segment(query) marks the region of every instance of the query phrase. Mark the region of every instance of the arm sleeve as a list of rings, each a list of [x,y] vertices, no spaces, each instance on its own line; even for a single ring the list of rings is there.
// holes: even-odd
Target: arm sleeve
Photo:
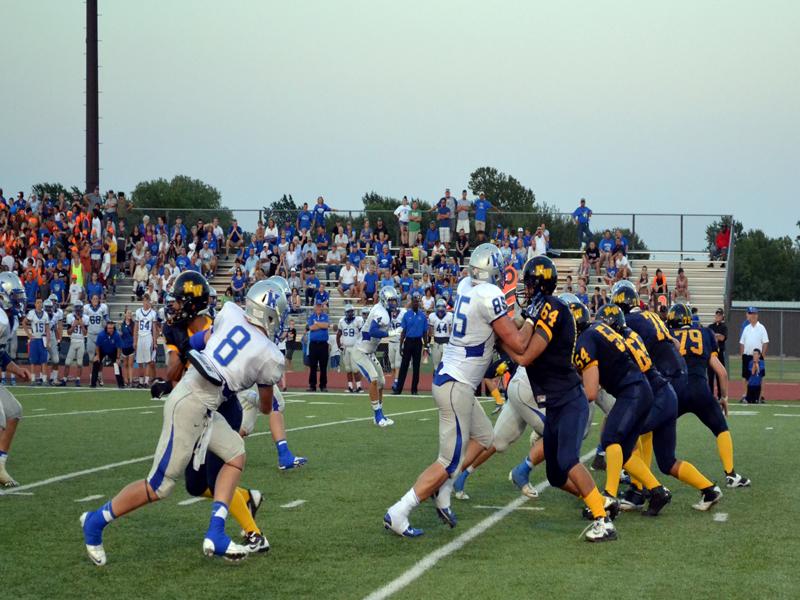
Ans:
[[[377,321],[374,320],[371,324],[369,332],[370,337],[377,338],[383,338],[388,336],[388,332],[384,331],[380,326]]]
[[[189,340],[191,348],[198,351],[202,351],[205,347],[206,343],[205,338],[205,334],[207,330],[202,330],[192,335]]]

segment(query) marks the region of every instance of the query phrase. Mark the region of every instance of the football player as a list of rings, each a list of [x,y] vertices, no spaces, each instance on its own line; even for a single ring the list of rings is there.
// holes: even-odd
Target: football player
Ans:
[[[210,287],[204,277],[195,271],[186,270],[177,277],[169,294],[165,313],[166,323],[163,333],[167,350],[166,365],[166,381],[158,381],[151,387],[151,396],[156,397],[167,396],[181,379],[190,365],[189,356],[193,336],[198,335],[202,341],[204,332],[211,328],[213,321],[206,315]],[[268,543],[253,518],[263,500],[260,491],[237,487],[230,502],[230,511],[243,530],[246,544],[251,551],[259,552],[268,550]],[[190,495],[212,497],[218,475],[225,463],[212,452],[206,456],[205,462],[196,469],[191,463],[186,467],[185,474],[186,489]],[[224,400],[217,410],[235,432],[240,430],[242,423],[242,409],[236,394],[223,389]]]
[[[439,411],[439,455],[436,461],[420,474],[413,486],[384,515],[384,527],[402,537],[417,537],[424,532],[409,525],[409,517],[412,510],[422,501],[434,495],[437,514],[445,524],[455,528],[457,520],[450,506],[450,497],[453,486],[453,475],[462,463],[471,464],[481,451],[491,446],[493,438],[491,422],[476,398],[475,391],[492,359],[496,337],[504,340],[507,346],[520,352],[525,349],[531,330],[519,331],[508,315],[505,297],[498,285],[502,283],[502,256],[498,248],[491,244],[481,244],[471,254],[468,267],[469,275],[460,281],[457,290],[452,334],[444,349],[442,361],[435,373],[433,383],[433,396]]]
[[[399,295],[394,287],[385,287],[380,290],[378,303],[373,306],[363,324],[361,331],[361,338],[354,346],[351,353],[351,359],[369,385],[370,402],[374,413],[374,423],[383,428],[393,425],[394,421],[385,416],[382,409],[385,380],[382,367],[375,354],[378,346],[382,340],[388,341],[392,338],[399,338],[399,330],[390,330],[390,320],[389,311],[396,309],[399,301]]]
[[[142,299],[142,307],[136,310],[134,317],[136,324],[134,331],[135,360],[139,368],[138,387],[150,387],[150,375],[155,376],[155,358],[156,340],[158,336],[157,313],[151,306],[150,294],[145,294]]]
[[[94,360],[97,336],[105,329],[105,324],[109,317],[108,309],[106,304],[100,302],[100,297],[95,294],[90,298],[90,304],[84,306],[84,314],[88,316],[89,324],[86,334],[86,352],[90,363]],[[99,381],[102,386],[102,374]]]
[[[363,322],[361,317],[355,315],[355,311],[351,303],[347,303],[344,308],[344,316],[339,320],[336,341],[342,353],[341,366],[346,375],[347,381],[347,391],[353,393],[361,389],[360,380],[357,368],[352,360],[352,350],[358,339]]]
[[[107,562],[101,534],[108,523],[151,502],[167,497],[194,455],[196,463],[202,463],[207,450],[215,454],[225,462],[216,478],[210,522],[202,544],[204,554],[222,556],[230,560],[242,560],[249,554],[248,548],[233,542],[224,530],[229,506],[245,463],[244,441],[216,411],[222,400],[223,386],[237,393],[258,384],[261,411],[268,414],[272,408],[273,386],[281,379],[285,359],[272,341],[288,311],[287,299],[266,281],[258,281],[248,290],[245,309],[232,302],[227,303],[218,314],[213,329],[201,333],[205,344],[204,350],[188,352],[191,366],[169,395],[164,408],[164,422],[152,468],[146,480],[133,481],[99,509],[83,514],[80,519],[87,552],[93,563],[99,566]]]
[[[550,484],[582,498],[594,519],[584,532],[585,539],[590,542],[603,542],[617,539],[616,530],[605,509],[605,502],[587,469],[580,461],[580,449],[589,416],[589,404],[573,361],[576,338],[576,324],[571,310],[553,295],[558,281],[558,274],[554,263],[547,256],[537,256],[527,261],[523,270],[523,278],[527,299],[525,327],[534,332],[522,354],[504,344],[510,357],[526,370],[536,404],[546,408],[547,416],[544,427],[543,445],[547,477]]]
[[[74,304],[72,313],[68,314],[66,318],[67,334],[70,338],[70,343],[64,363],[65,368],[62,380],[60,386],[66,386],[70,373],[70,368],[74,363],[77,373],[75,380],[75,386],[79,388],[83,365],[83,358],[86,346],[85,344],[89,323],[89,316],[84,314],[84,305],[80,300]]]
[[[25,293],[21,280],[16,274],[9,272],[2,272],[0,276],[0,368],[12,376],[19,376],[22,381],[31,379],[30,372],[26,369],[19,367],[7,351],[10,336],[15,334],[11,325],[11,320],[16,319],[18,314],[22,314],[25,304]],[[0,389],[0,487],[15,487],[19,485],[8,472],[6,468],[6,464],[13,440],[23,413],[21,404],[3,385]]]
[[[50,318],[50,335],[47,346],[48,354],[50,364],[49,385],[57,385],[59,373],[60,355],[60,341],[63,333],[62,326],[64,316],[55,296],[52,295],[43,302],[43,308]]]
[[[436,369],[441,362],[443,350],[449,339],[452,331],[453,323],[453,313],[447,311],[447,303],[443,298],[439,298],[436,302],[435,311],[430,314],[428,319],[429,327],[429,333],[428,337],[433,340],[430,345],[430,352],[433,368]]]
[[[747,487],[751,484],[750,480],[737,472],[734,467],[733,442],[725,416],[728,412],[727,391],[728,380],[727,373],[718,356],[716,339],[710,330],[697,324],[693,324],[691,310],[686,304],[678,303],[671,306],[667,314],[667,323],[685,361],[687,366],[688,377],[671,382],[678,395],[679,404],[678,413],[679,417],[688,412],[694,413],[700,420],[715,436],[719,455],[726,475],[727,488]],[[722,395],[718,403],[711,392],[708,383],[707,374],[709,368],[717,374]]]
[[[42,298],[37,298],[33,309],[28,312],[23,322],[23,326],[29,341],[29,362],[31,366],[32,378],[36,385],[42,385],[46,382],[45,367],[47,360],[47,351],[46,342],[49,341],[50,333],[50,317],[44,312]],[[36,379],[37,369],[40,377],[39,381]]]
[[[387,344],[388,356],[389,365],[392,371],[393,381],[397,382],[398,373],[401,363],[401,348],[400,337],[389,337]],[[390,322],[389,326],[390,330],[400,331],[401,327],[401,323],[406,310],[398,305],[393,310],[389,311]]]
[[[654,406],[644,426],[645,434],[640,437],[640,448],[643,461],[649,467],[654,447],[658,466],[662,473],[671,475],[701,491],[703,499],[693,507],[706,511],[722,497],[719,489],[690,463],[676,458],[676,422],[678,414],[678,397],[669,381],[680,378],[685,371],[685,364],[666,326],[657,314],[648,310],[641,310],[639,296],[633,284],[626,280],[617,283],[612,289],[611,301],[622,310],[626,327],[618,332],[627,338],[639,337],[640,343],[633,338],[630,343],[637,347],[643,344],[653,366],[645,371],[654,394]],[[636,478],[632,478],[632,484],[621,499],[621,509],[626,510],[636,510],[644,505],[643,485]]]

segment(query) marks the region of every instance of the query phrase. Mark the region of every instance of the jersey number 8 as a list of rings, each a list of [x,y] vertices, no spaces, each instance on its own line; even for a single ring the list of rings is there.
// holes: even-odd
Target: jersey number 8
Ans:
[[[241,349],[250,341],[251,337],[248,331],[241,326],[237,325],[228,334],[217,347],[213,352],[213,356],[221,366],[225,367],[233,360]]]

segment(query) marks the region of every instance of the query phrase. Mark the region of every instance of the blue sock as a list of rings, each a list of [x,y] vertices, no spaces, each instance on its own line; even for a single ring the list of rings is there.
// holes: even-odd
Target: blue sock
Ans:
[[[285,459],[289,459],[293,456],[289,449],[287,441],[284,439],[276,442],[276,447],[278,454],[279,461],[283,461]]]
[[[0,458],[2,458],[7,457],[8,453],[4,451],[0,451]]]
[[[533,466],[529,458],[530,457],[525,457],[525,459],[519,464],[517,468],[529,475],[533,468]]]
[[[116,518],[112,510],[111,501],[109,501],[100,508],[94,511],[88,513],[84,523],[84,533],[86,543],[90,545],[98,545],[102,544],[102,531],[108,524]]]
[[[230,540],[225,532],[225,524],[228,512],[228,508],[224,502],[214,501],[212,505],[211,517],[208,530],[206,537],[211,539],[214,542],[215,548],[221,552],[225,551]]]
[[[605,453],[601,444],[598,444],[597,448],[596,449],[597,454],[604,455]]]
[[[375,419],[375,421],[378,422],[383,419],[385,418],[381,408],[379,408],[374,411]]]

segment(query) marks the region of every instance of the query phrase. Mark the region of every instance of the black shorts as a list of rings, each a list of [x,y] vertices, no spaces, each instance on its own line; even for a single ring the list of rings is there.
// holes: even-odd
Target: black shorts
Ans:
[[[134,354],[134,349],[135,348],[132,347],[128,348],[122,348],[121,350],[122,356],[126,357]]]

